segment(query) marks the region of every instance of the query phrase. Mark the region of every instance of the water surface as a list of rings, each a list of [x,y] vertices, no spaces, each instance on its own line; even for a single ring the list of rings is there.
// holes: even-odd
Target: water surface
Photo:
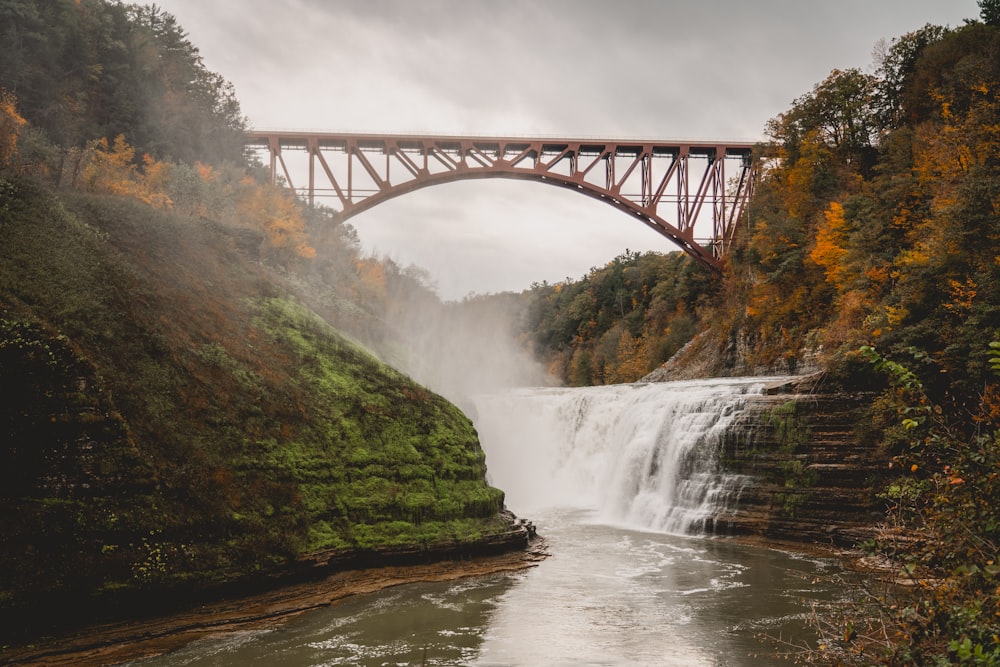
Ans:
[[[329,608],[306,614],[276,629],[238,633],[201,640],[176,653],[135,664],[146,667],[276,665],[291,667],[349,665],[369,667],[409,665],[530,666],[626,665],[643,666],[750,666],[791,664],[775,655],[783,649],[767,637],[806,641],[811,634],[806,621],[812,606],[841,596],[835,576],[840,571],[836,562],[717,539],[679,537],[592,524],[593,514],[570,509],[541,517],[553,556],[532,570],[442,583],[405,585],[375,594],[354,597]]]

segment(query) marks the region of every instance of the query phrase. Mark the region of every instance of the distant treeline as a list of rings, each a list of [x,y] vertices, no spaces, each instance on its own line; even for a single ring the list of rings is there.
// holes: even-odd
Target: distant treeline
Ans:
[[[704,327],[700,322],[700,314],[718,290],[717,278],[681,252],[665,254],[626,251],[602,267],[595,267],[583,278],[552,284],[536,284],[525,294],[527,313],[522,322],[521,336],[531,344],[536,354],[547,366],[550,375],[569,385],[582,386],[636,381],[667,360]]]

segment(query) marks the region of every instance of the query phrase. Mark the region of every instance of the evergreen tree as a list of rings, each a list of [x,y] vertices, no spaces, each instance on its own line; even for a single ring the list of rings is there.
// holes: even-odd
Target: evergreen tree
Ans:
[[[993,26],[1000,26],[1000,0],[979,0],[978,4],[981,11],[981,17],[984,23]]]

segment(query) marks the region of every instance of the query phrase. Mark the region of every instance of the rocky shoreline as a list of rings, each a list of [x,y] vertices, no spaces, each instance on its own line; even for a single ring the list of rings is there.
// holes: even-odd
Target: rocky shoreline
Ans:
[[[65,636],[42,640],[28,647],[0,651],[0,664],[58,667],[95,667],[155,656],[180,648],[195,640],[216,634],[271,627],[305,612],[328,606],[353,595],[365,594],[408,583],[447,581],[504,572],[515,572],[536,566],[549,555],[545,540],[537,536],[529,523],[524,525],[529,537],[521,549],[503,551],[489,550],[470,556],[459,553],[431,562],[416,562],[406,554],[385,555],[381,566],[338,570],[320,579],[297,583],[250,595],[208,603],[176,613],[155,618],[115,622],[83,628]]]

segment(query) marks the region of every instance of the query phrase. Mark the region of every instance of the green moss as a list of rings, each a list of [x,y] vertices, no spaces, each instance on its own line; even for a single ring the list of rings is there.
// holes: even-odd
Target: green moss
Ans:
[[[817,474],[796,457],[796,452],[809,441],[811,431],[807,419],[798,414],[798,407],[795,400],[790,400],[770,410],[766,417],[766,422],[774,431],[776,440],[779,444],[781,457],[778,464],[786,491],[783,495],[783,509],[786,515],[794,516],[799,506],[808,501],[810,494],[804,491],[816,485]]]

